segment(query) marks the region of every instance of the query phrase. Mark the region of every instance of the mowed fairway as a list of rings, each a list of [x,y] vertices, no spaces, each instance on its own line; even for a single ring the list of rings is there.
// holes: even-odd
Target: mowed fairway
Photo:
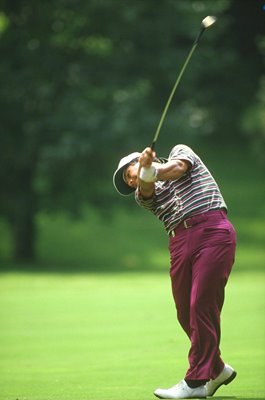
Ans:
[[[157,386],[173,385],[182,378],[187,367],[187,355],[189,344],[175,318],[175,311],[171,295],[167,271],[154,273],[94,274],[3,273],[0,279],[0,307],[1,319],[0,342],[0,400],[86,400],[125,400],[154,399],[152,392]],[[222,321],[223,326],[222,347],[223,358],[237,369],[239,377],[229,386],[219,389],[215,398],[222,399],[261,399],[265,397],[264,386],[265,361],[264,340],[264,276],[261,272],[251,273],[232,273],[227,289]]]

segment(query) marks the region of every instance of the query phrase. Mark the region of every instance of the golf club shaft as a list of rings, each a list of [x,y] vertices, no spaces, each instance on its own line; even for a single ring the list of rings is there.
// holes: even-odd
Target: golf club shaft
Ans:
[[[171,102],[177,88],[184,72],[191,58],[193,53],[196,48],[201,37],[205,29],[203,28],[202,27],[197,37],[194,42],[192,47],[184,63],[176,81],[169,97],[161,117],[156,131],[153,140],[151,147],[153,151],[155,146],[155,145],[160,133],[160,131],[166,115]]]

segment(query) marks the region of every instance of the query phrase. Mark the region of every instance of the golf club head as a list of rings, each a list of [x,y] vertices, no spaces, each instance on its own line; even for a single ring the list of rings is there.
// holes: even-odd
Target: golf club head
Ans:
[[[204,18],[201,23],[201,29],[194,43],[194,45],[197,45],[204,31],[213,25],[217,20],[218,19],[214,16],[208,16]]]
[[[202,21],[202,27],[203,29],[207,29],[214,24],[217,20],[218,19],[214,16],[209,16],[205,17]]]

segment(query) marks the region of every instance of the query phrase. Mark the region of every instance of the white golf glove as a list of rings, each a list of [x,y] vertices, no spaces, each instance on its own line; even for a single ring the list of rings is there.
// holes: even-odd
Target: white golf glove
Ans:
[[[157,179],[157,174],[158,172],[154,165],[149,166],[151,167],[143,167],[141,168],[139,176],[141,180],[148,183],[149,182],[155,182]]]

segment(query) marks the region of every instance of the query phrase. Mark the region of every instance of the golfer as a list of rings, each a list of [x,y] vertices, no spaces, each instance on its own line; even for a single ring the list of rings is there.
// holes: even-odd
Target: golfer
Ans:
[[[235,370],[229,365],[224,363],[220,356],[220,315],[224,301],[224,291],[234,260],[236,244],[236,232],[227,217],[227,208],[216,182],[207,168],[191,148],[185,145],[177,145],[172,149],[166,162],[158,158],[151,148],[147,148],[141,153],[133,153],[121,159],[113,178],[114,186],[120,194],[125,196],[135,192],[136,202],[161,220],[169,237],[169,247],[171,264],[170,273],[173,297],[175,302],[178,320],[190,340],[189,367],[183,380],[168,389],[156,389],[154,393],[158,398],[166,399],[201,398],[212,396],[221,385],[230,383],[236,376]]]

